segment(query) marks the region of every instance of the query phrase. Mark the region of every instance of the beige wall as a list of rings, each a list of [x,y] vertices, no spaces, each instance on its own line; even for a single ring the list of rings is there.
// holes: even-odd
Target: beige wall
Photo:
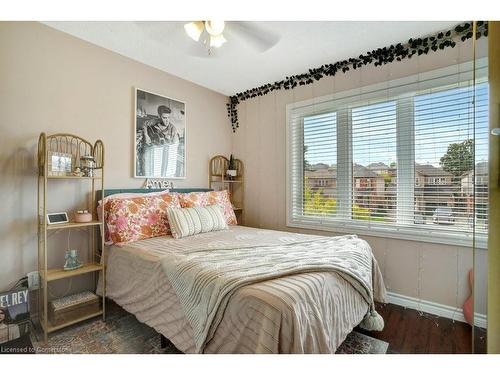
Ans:
[[[187,179],[174,181],[177,187],[203,187],[207,185],[207,162],[210,156],[219,153],[228,155],[231,150],[246,163],[246,224],[258,227],[291,230],[285,226],[285,104],[351,88],[360,83],[368,84],[439,67],[450,61],[449,56],[435,55],[432,59],[422,58],[391,65],[390,71],[386,68],[367,69],[362,76],[343,75],[292,91],[283,91],[243,103],[239,107],[240,128],[232,138],[225,108],[226,97],[37,23],[0,23],[0,196],[2,203],[0,222],[0,290],[5,289],[26,273],[36,268],[36,179],[35,150],[39,132],[73,132],[91,140],[101,138],[106,146],[106,188],[140,187],[144,180],[133,178],[133,90],[135,86],[182,100],[187,103]],[[375,237],[365,237],[373,247],[390,291],[453,306],[461,304],[468,292],[466,273],[472,264],[470,249],[457,247]],[[74,195],[80,189],[70,183],[54,186],[55,196],[51,206],[53,210],[69,210],[81,202]],[[56,249],[51,265],[60,264],[68,234],[59,233],[51,238]],[[478,312],[486,312],[485,283],[479,274]],[[463,61],[470,55],[466,47],[452,50],[456,61]],[[71,247],[82,247],[86,244],[82,239],[72,237]],[[477,260],[480,267],[485,266],[485,251],[479,251]]]
[[[368,67],[346,74],[340,74],[334,78],[325,78],[311,85],[299,87],[294,90],[276,92],[241,103],[238,107],[240,129],[234,134],[233,153],[245,162],[246,177],[245,194],[245,219],[247,225],[265,228],[298,231],[286,226],[286,105],[295,102],[402,77],[470,60],[472,56],[471,43],[458,44],[462,47],[387,65],[383,67]],[[363,236],[371,245],[382,270],[388,289],[393,292],[450,306],[461,306],[469,294],[467,272],[472,266],[472,250],[468,248],[378,237]],[[486,313],[486,251],[478,249],[476,258],[477,264],[477,279],[476,312]],[[480,56],[485,56],[487,49],[484,37],[479,43]],[[335,233],[315,231],[304,232],[331,235]]]
[[[141,187],[145,180],[133,178],[133,140],[134,86],[187,102],[187,179],[174,181],[176,187],[207,187],[207,165],[209,158],[215,154],[229,154],[231,149],[230,127],[226,114],[226,96],[217,93],[37,23],[0,22],[0,200],[2,204],[0,219],[0,291],[10,287],[14,281],[36,268],[36,176],[35,153],[38,136],[41,131],[48,133],[63,132],[75,133],[93,142],[98,138],[102,139],[106,148],[106,188],[126,188]],[[74,197],[79,188],[58,180],[50,209],[70,210],[81,202]],[[50,238],[56,248],[50,264],[62,266],[62,254],[67,242],[67,233],[59,233]],[[71,247],[83,248],[84,244],[77,234],[72,232]]]

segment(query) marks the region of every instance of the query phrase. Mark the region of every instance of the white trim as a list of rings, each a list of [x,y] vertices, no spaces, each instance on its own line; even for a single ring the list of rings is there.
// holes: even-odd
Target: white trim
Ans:
[[[364,221],[358,224],[354,222],[348,222],[336,219],[311,221],[292,220],[287,216],[287,227],[316,230],[337,233],[357,234],[357,235],[398,239],[438,244],[452,245],[472,248],[472,234],[465,236],[461,233],[448,233],[438,228],[433,232],[430,228],[406,227],[395,224],[382,227],[372,223],[368,227]],[[482,234],[476,234],[476,249],[487,250],[487,236]]]
[[[293,186],[295,155],[290,154],[298,152],[289,147],[294,139],[294,132],[298,123],[303,121],[303,117],[328,112],[337,112],[337,143],[346,141],[339,136],[339,127],[343,126],[342,119],[339,114],[345,105],[352,106],[355,99],[355,106],[372,101],[380,101],[380,91],[385,89],[387,93],[386,97],[399,101],[416,93],[420,93],[433,89],[445,89],[450,85],[456,85],[458,75],[460,85],[472,79],[472,63],[468,62],[385,82],[292,103],[286,104],[286,227],[292,227],[342,233],[351,233],[372,236],[460,246],[473,248],[472,233],[460,231],[449,231],[436,227],[423,225],[419,226],[414,224],[399,222],[392,224],[382,224],[375,222],[357,222],[343,216],[342,203],[346,201],[339,192],[339,181],[337,181],[338,205],[337,217],[325,218],[318,218],[301,216],[295,217],[292,212],[296,197],[292,190]],[[339,165],[339,156],[345,162],[352,163],[351,142],[349,138],[346,146],[337,149],[337,165]],[[487,58],[482,58],[478,63],[480,70],[477,82],[487,81]],[[487,249],[487,234],[476,233],[476,249]],[[406,187],[398,185],[398,194]],[[414,186],[414,176],[410,176],[411,186]],[[398,169],[398,177],[404,175]],[[346,168],[337,168],[338,173]],[[304,176],[298,176],[302,182]],[[350,195],[353,189],[348,189]],[[410,201],[410,195],[405,201]],[[407,124],[409,128],[414,124]],[[348,211],[352,210],[349,204]],[[413,197],[411,205],[413,208]]]
[[[337,219],[342,220],[349,220],[352,214],[352,173],[352,140],[351,111],[346,108],[341,108],[336,110],[337,151],[337,180],[336,184],[337,200]]]
[[[396,140],[397,150],[396,154],[397,158],[397,197],[396,201],[397,207],[396,213],[397,217],[396,222],[398,223],[410,225],[414,223],[414,210],[415,164],[415,135],[414,100],[413,96],[405,96],[396,101]]]
[[[454,307],[420,299],[399,294],[392,292],[387,292],[389,303],[405,307],[446,318],[462,322],[466,322],[462,308]],[[475,325],[482,328],[486,328],[487,322],[487,318],[485,314],[474,313]]]

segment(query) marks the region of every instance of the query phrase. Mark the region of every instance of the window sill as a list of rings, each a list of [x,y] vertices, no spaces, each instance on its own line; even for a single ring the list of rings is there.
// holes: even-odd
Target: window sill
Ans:
[[[447,233],[443,230],[438,233],[433,233],[424,229],[420,230],[397,225],[389,226],[384,228],[379,226],[368,228],[364,225],[360,225],[355,223],[349,223],[333,221],[326,223],[308,221],[293,221],[287,220],[287,227],[332,232],[344,234],[344,233],[361,235],[414,241],[466,247],[473,247],[472,235],[452,233]],[[475,245],[477,249],[487,250],[487,236],[483,234],[477,234]]]

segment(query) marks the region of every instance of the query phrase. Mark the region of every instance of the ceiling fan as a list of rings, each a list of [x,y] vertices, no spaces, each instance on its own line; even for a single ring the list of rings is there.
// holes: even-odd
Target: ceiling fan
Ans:
[[[209,56],[213,54],[215,48],[219,48],[229,40],[231,41],[239,39],[250,45],[259,52],[263,52],[274,46],[279,41],[280,36],[275,33],[260,26],[253,22],[233,21],[228,22],[220,21],[192,21],[184,25],[185,32],[191,39],[202,44],[207,51]]]

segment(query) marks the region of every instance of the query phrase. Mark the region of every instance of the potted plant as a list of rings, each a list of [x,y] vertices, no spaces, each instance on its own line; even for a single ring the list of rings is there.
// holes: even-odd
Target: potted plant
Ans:
[[[235,162],[235,160],[232,154],[230,156],[227,172],[226,173],[231,179],[237,176],[237,172]]]

